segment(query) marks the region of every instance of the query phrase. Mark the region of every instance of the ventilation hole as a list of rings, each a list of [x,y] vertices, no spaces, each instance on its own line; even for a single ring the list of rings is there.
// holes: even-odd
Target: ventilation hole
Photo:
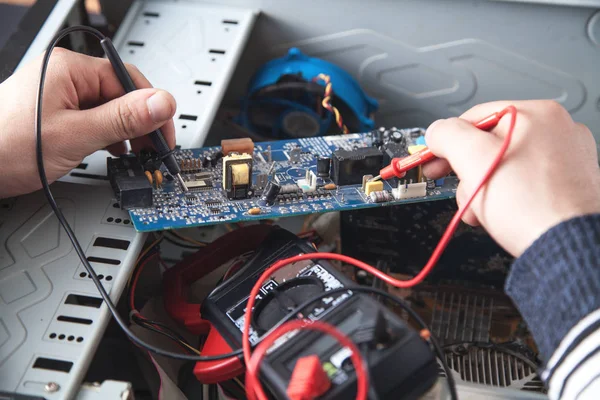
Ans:
[[[197,120],[198,116],[194,115],[181,114],[179,117],[179,119],[195,121]]]
[[[83,342],[84,338],[83,337],[79,337],[75,340],[80,343]]]
[[[70,335],[67,339],[68,341],[72,341],[76,339],[75,338],[73,335]]]
[[[55,333],[51,333],[49,336],[50,339],[55,339],[57,336],[57,334]]]
[[[234,20],[223,20],[222,23],[225,24],[237,25],[238,23],[238,21]]]
[[[126,223],[126,225],[131,223],[131,221],[127,219],[126,218],[123,222],[125,225]]]
[[[82,278],[84,278],[88,275],[84,272],[82,272],[78,275]]]
[[[42,369],[55,371],[69,373],[74,363],[65,361],[53,359],[38,357],[34,363],[33,366],[34,369]]]
[[[99,276],[98,274],[98,279],[101,280],[105,279],[104,278],[104,275],[100,274]]]
[[[134,41],[128,41],[127,43],[129,46],[142,47],[145,45],[144,42]]]
[[[123,221],[119,218],[118,218],[113,222],[117,223],[121,223]]]
[[[59,340],[63,340],[65,339],[65,335],[64,334],[60,334],[58,337]]]
[[[130,242],[126,240],[124,240],[102,237],[97,237],[92,245],[95,247],[102,247],[114,249],[127,250],[129,246]]]
[[[84,170],[87,169],[88,165],[87,163],[80,163],[76,168],[76,169],[80,169]]]
[[[146,17],[149,17],[158,18],[160,14],[156,12],[145,12],[142,14]]]
[[[61,315],[57,317],[57,320],[63,322],[73,323],[85,325],[90,325],[94,322],[90,319],[82,318],[67,316]],[[60,335],[63,336],[64,339],[64,335]]]
[[[105,280],[108,281],[112,281],[113,277],[111,275],[107,275],[109,276],[106,276]]]
[[[107,220],[107,222],[112,222],[115,220],[111,217],[108,217]]]
[[[101,298],[81,295],[71,294],[66,297],[65,304],[87,307],[100,308],[103,300]],[[79,275],[85,278],[85,272]]]
[[[100,263],[112,265],[119,265],[121,262],[118,260],[105,258],[101,257],[90,256],[86,259],[90,262]]]
[[[210,86],[212,85],[212,82],[208,81],[204,81],[196,80],[195,83],[195,85]]]
[[[72,172],[71,171],[70,176],[81,178],[86,178],[98,180],[108,180],[108,176],[104,175],[92,174],[82,173],[76,172]]]
[[[224,50],[215,49],[211,49],[210,48],[209,53],[214,54],[218,54],[223,55],[227,52]]]

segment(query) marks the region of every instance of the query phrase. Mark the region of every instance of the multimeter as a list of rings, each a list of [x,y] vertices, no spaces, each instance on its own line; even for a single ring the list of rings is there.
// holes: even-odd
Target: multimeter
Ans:
[[[365,356],[368,365],[371,385],[381,399],[416,398],[429,389],[438,377],[438,365],[428,344],[398,316],[368,295],[351,291],[357,285],[325,260],[307,260],[288,265],[277,271],[262,285],[253,314],[250,336],[250,340],[253,345],[257,344],[263,335],[268,334],[292,309],[319,294],[335,289],[348,288],[348,291],[338,291],[315,302],[303,311],[304,318],[324,321],[335,326],[343,333],[351,338],[362,327],[369,324],[382,326]],[[217,287],[203,302],[201,308],[202,318],[208,321],[231,348],[241,348],[245,308],[250,291],[264,270],[277,261],[299,254],[316,252],[311,245],[288,231],[278,228],[270,233],[248,261],[230,278]],[[301,331],[282,337],[270,350],[261,365],[260,379],[275,399],[287,399],[286,390],[297,360],[308,355],[317,355],[332,384],[330,388],[320,399],[348,399],[356,396],[356,376],[350,360],[350,350],[341,346],[331,337],[310,331]]]

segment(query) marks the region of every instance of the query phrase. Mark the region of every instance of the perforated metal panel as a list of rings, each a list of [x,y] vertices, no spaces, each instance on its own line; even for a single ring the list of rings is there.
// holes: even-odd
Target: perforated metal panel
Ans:
[[[0,200],[0,390],[40,396],[49,399],[70,399],[79,392],[81,382],[109,319],[108,309],[102,305],[96,288],[82,268],[78,257],[41,191],[15,199]],[[114,207],[111,190],[107,187],[82,186],[58,182],[53,185],[54,194],[66,218],[72,226],[86,253],[114,300],[121,294],[146,235],[136,233],[128,219],[128,214]]]

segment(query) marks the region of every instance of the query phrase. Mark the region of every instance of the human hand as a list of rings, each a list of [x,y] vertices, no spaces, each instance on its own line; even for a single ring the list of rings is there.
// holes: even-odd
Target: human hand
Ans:
[[[165,91],[154,88],[135,66],[128,65],[127,68],[135,84],[140,89],[126,95],[108,60],[79,54],[60,48],[55,48],[51,56],[44,88],[42,138],[45,167],[48,181],[53,182],[80,164],[83,158],[104,147],[114,155],[123,154],[126,150],[125,141],[131,139],[132,150],[136,152],[152,145],[146,134],[161,127],[170,148],[175,147],[175,130],[172,118],[176,109],[175,99]],[[35,107],[42,57],[25,66],[0,85],[0,98],[2,102],[0,109],[0,198],[27,193],[41,188],[35,157],[35,136],[34,129]]]
[[[576,216],[600,212],[600,172],[595,141],[589,129],[583,125],[575,123],[564,108],[554,101],[537,100],[533,101],[495,102],[483,104],[470,109],[460,117],[436,121],[427,129],[426,142],[432,152],[440,158],[424,165],[424,173],[427,177],[435,179],[446,175],[452,168],[461,180],[457,190],[457,202],[459,207],[467,201],[498,153],[507,132],[510,118],[506,115],[492,131],[486,132],[473,128],[473,123],[503,109],[512,103],[517,109],[517,119],[510,147],[496,171],[480,192],[464,215],[463,221],[471,225],[481,224],[498,243],[517,258],[541,235],[556,224]]]

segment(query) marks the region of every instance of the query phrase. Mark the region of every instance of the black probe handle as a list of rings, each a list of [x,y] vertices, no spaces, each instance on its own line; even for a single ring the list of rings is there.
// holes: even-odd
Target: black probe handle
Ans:
[[[121,83],[126,93],[134,91],[137,89],[122,60],[112,42],[109,38],[105,38],[101,41],[101,45],[106,55],[112,66],[117,77]],[[149,134],[150,138],[158,154],[171,174],[176,175],[180,173],[180,169],[178,164],[160,129],[157,129]]]

